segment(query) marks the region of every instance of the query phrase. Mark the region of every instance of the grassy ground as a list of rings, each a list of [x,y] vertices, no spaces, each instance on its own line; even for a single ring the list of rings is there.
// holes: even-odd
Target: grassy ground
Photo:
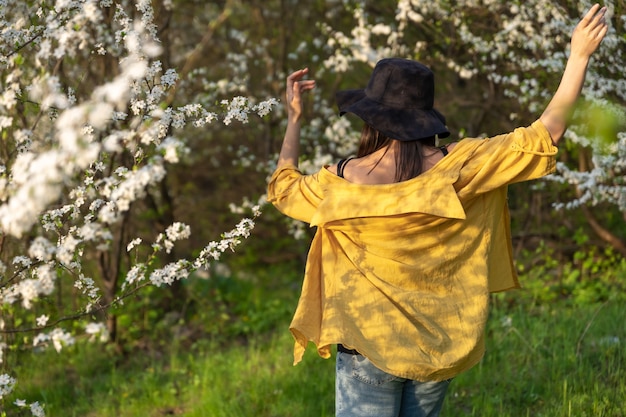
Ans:
[[[456,378],[443,414],[447,416],[546,416],[589,417],[612,416],[626,416],[626,328],[623,324],[625,318],[626,308],[618,303],[608,304],[582,307],[565,307],[553,305],[530,309],[518,307],[511,311],[496,310],[491,321],[487,341],[487,355],[478,367]]]
[[[275,323],[275,330],[226,343],[202,340],[187,348],[175,340],[165,342],[169,349],[159,353],[136,353],[122,359],[98,345],[76,345],[71,354],[42,353],[25,355],[21,358],[15,397],[45,403],[47,416],[115,417],[134,416],[271,417],[310,417],[332,416],[334,412],[334,361],[319,359],[311,348],[300,365],[292,367],[292,342],[287,330],[287,321]],[[487,336],[488,351],[482,363],[453,381],[441,416],[516,416],[626,417],[626,307],[617,301],[600,305],[577,307],[555,304],[544,306],[494,307]],[[5,402],[7,416],[23,415],[9,403]]]

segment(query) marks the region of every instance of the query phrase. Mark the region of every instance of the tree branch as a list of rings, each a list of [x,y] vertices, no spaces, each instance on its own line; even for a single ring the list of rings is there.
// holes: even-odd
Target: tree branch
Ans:
[[[198,61],[202,58],[205,49],[212,39],[215,32],[230,16],[232,13],[234,1],[228,0],[219,16],[208,24],[207,30],[202,39],[188,55],[182,69],[178,74],[181,80],[187,76],[197,65]],[[173,103],[177,91],[177,87],[175,84],[170,91],[165,103],[169,106]]]

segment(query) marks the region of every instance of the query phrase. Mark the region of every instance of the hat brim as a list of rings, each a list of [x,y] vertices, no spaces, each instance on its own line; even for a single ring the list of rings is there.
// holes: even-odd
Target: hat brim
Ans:
[[[364,89],[338,91],[335,95],[341,117],[346,113],[354,113],[368,124],[389,138],[405,141],[424,139],[434,137],[444,138],[450,135],[445,123],[445,117],[434,108],[424,110],[424,109],[397,108],[389,107],[368,98]]]

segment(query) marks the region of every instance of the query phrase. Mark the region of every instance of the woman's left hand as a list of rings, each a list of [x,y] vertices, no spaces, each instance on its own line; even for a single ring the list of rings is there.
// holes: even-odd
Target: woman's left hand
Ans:
[[[301,93],[306,91],[311,90],[315,87],[315,80],[303,80],[302,78],[308,74],[308,68],[303,68],[305,69],[298,70],[289,75],[287,79],[286,90],[286,96],[288,117],[291,121],[298,122],[302,113]]]

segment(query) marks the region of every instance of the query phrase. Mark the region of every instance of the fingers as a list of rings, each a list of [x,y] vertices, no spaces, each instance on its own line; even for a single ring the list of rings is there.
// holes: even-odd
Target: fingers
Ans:
[[[606,13],[607,9],[608,8],[604,7],[593,17],[593,19],[590,24],[596,29],[603,27],[601,26],[606,26]]]
[[[606,25],[606,17],[607,7],[605,6],[601,8],[599,4],[594,4],[590,9],[585,15],[581,21],[581,26],[592,30],[596,29],[600,30],[604,26]]]
[[[300,102],[301,94],[306,91],[311,90],[315,87],[315,80],[303,80],[301,81],[294,81],[290,92],[288,88],[288,100],[291,95],[292,100]]]
[[[292,72],[287,78],[286,94],[287,108],[287,112],[290,120],[299,120],[302,110],[301,94],[305,91],[312,90],[315,86],[315,80],[307,80],[303,79],[309,72],[308,67]]]
[[[315,80],[303,80],[302,78],[308,74],[309,70],[308,68],[304,68],[293,72],[287,78],[287,90],[288,94],[292,93],[299,96],[301,92],[312,90],[315,86]]]
[[[608,31],[608,27],[605,16],[607,9],[606,7],[603,7],[593,18],[588,27],[590,37],[595,40],[602,40]]]
[[[606,20],[607,7],[599,7],[599,4],[594,4],[581,20],[575,29],[572,35],[572,53],[579,56],[588,57],[595,51],[608,31],[608,26]]]
[[[598,4],[594,4],[585,15],[582,20],[585,24],[589,24],[592,20],[596,14],[600,7],[600,5]]]
[[[293,72],[287,78],[287,83],[288,85],[292,85],[296,82],[300,81],[307,73],[308,75],[308,68],[304,68]]]
[[[608,26],[606,20],[606,16],[607,8],[605,7],[600,8],[600,4],[594,4],[584,16],[574,31],[579,43],[585,41],[594,43],[602,40],[608,31]]]
[[[299,80],[308,73],[308,68],[306,68],[295,71],[288,76],[287,79],[288,84],[293,83]]]
[[[300,81],[302,78],[308,74],[309,70],[308,68],[304,68],[291,73],[287,78],[287,82],[290,83],[297,82],[295,81]],[[310,81],[314,81],[312,80],[307,80]]]
[[[311,90],[315,87],[315,80],[303,80],[296,82],[296,83],[299,88],[300,92]]]

